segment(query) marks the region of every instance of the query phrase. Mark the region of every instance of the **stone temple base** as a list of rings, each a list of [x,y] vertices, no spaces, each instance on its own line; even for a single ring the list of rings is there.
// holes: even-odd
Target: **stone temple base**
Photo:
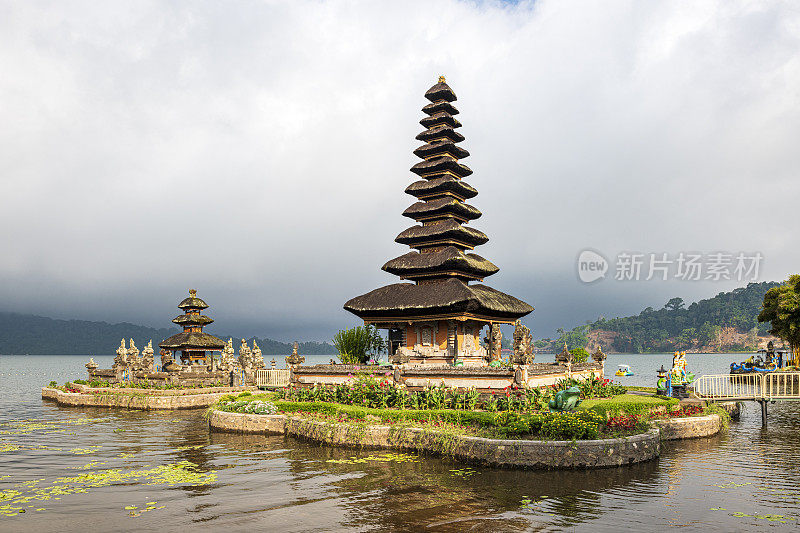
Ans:
[[[405,347],[398,348],[394,356],[390,357],[390,362],[410,366],[454,366],[457,361],[463,364],[464,367],[484,367],[488,366],[488,361],[486,352],[484,348],[480,347],[459,353],[457,357],[452,355],[449,351],[441,349],[437,346],[421,345],[417,344],[413,348]]]
[[[383,376],[398,385],[402,385],[412,390],[419,390],[440,385],[457,388],[474,388],[483,393],[489,393],[501,391],[508,387],[538,387],[552,385],[566,378],[586,379],[592,376],[602,378],[604,369],[601,364],[588,363],[574,365],[570,368],[554,363],[537,363],[514,368],[462,367],[406,364],[387,367],[376,366],[326,365],[297,366],[292,369],[290,380],[293,386],[304,387],[311,387],[315,385],[330,386],[351,382],[356,373],[372,374]]]

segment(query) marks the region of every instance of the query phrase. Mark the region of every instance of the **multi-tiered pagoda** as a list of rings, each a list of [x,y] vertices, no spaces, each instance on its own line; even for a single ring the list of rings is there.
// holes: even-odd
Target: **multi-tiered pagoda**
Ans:
[[[380,288],[346,302],[344,308],[360,317],[365,323],[389,330],[390,355],[394,360],[416,364],[452,364],[460,360],[469,365],[486,365],[487,353],[480,343],[480,331],[485,325],[510,324],[534,310],[527,303],[478,282],[500,270],[494,264],[470,251],[489,240],[485,233],[465,225],[481,216],[481,211],[465,202],[477,195],[477,190],[462,180],[473,172],[458,160],[468,157],[469,152],[457,145],[465,138],[455,130],[462,125],[453,117],[460,112],[452,104],[457,98],[442,76],[424,95],[431,103],[421,109],[427,116],[419,122],[427,129],[415,138],[426,143],[413,152],[423,160],[410,169],[421,178],[408,186],[405,191],[419,200],[402,213],[418,223],[399,234],[395,240],[414,249],[386,263],[381,269],[414,283],[397,283]]]
[[[182,327],[184,331],[165,339],[158,346],[174,356],[177,352],[181,352],[180,361],[185,364],[211,364],[210,358],[207,353],[221,350],[226,346],[225,342],[218,338],[202,331],[203,327],[213,322],[211,318],[200,312],[209,307],[203,300],[197,297],[196,290],[192,289],[189,293],[189,297],[180,302],[178,307],[184,312],[171,321]]]

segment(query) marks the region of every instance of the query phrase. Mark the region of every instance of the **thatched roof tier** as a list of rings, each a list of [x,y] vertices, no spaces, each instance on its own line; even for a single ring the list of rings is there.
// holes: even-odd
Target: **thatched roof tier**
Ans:
[[[453,90],[445,83],[443,78],[440,78],[441,81],[433,86],[425,92],[425,97],[432,102],[442,101],[451,102],[458,100]]]
[[[174,323],[183,326],[204,326],[214,322],[210,317],[204,315],[194,314],[183,314],[176,317],[171,321]]]
[[[422,161],[413,166],[410,170],[419,175],[426,178],[438,177],[443,174],[450,173],[455,176],[463,178],[472,174],[472,170],[465,165],[459,163],[455,160],[449,157],[440,157],[434,159]]]
[[[463,199],[468,199],[476,196],[479,192],[462,180],[446,175],[441,177],[428,180],[423,180],[415,181],[405,189],[406,194],[419,198],[433,198],[450,194]]]
[[[490,239],[482,232],[473,228],[463,226],[453,219],[449,219],[436,224],[423,226],[419,225],[410,227],[398,235],[395,241],[401,244],[405,244],[415,248],[421,248],[444,245],[453,245],[460,248],[469,248],[486,243]]]
[[[171,350],[195,350],[199,351],[212,350],[221,350],[226,344],[224,341],[210,334],[201,332],[181,332],[166,339],[159,344],[159,347]]]
[[[478,284],[469,285],[460,279],[451,278],[440,281],[420,285],[408,283],[399,283],[382,287],[352,299],[345,304],[344,308],[366,321],[401,319],[434,318],[474,318],[480,320],[509,322],[520,318],[533,311],[533,307],[511,296],[484,285]]]
[[[457,159],[465,158],[470,155],[468,151],[458,146],[450,140],[445,140],[432,143],[428,143],[416,149],[413,153],[419,157],[424,159],[443,154],[448,154]]]
[[[459,110],[454,106],[450,103],[445,101],[441,101],[437,102],[428,104],[422,108],[422,111],[428,115],[433,115],[439,112],[445,112],[451,115],[455,115],[459,114]]]
[[[181,309],[204,309],[209,307],[203,300],[195,296],[191,296],[181,301],[178,307]]]
[[[441,112],[431,116],[425,117],[419,121],[420,124],[429,129],[444,125],[453,128],[457,128],[461,127],[461,123],[447,112]]]
[[[403,215],[423,224],[411,227],[400,233],[394,241],[420,251],[412,251],[385,263],[382,270],[417,283],[400,283],[386,286],[349,300],[343,307],[371,324],[381,327],[398,327],[397,323],[436,320],[477,321],[485,323],[511,323],[534,310],[531,306],[509,295],[480,284],[468,285],[498,272],[498,267],[481,256],[466,251],[489,241],[483,232],[464,224],[481,216],[480,211],[464,201],[477,195],[478,191],[461,180],[473,171],[458,161],[470,155],[468,151],[456,145],[465,138],[454,130],[462,125],[454,116],[459,112],[452,103],[457,97],[443,77],[424,94],[433,103],[423,106],[423,112],[428,116],[419,121],[427,129],[415,137],[425,144],[414,150],[414,154],[424,160],[412,166],[411,171],[422,178],[407,187],[405,192],[420,200],[404,211]]]
[[[409,217],[418,221],[440,219],[440,218],[453,217],[462,221],[474,220],[480,217],[481,213],[478,209],[457,199],[450,197],[444,197],[442,198],[417,202],[412,205],[403,212],[403,216]]]
[[[416,136],[415,139],[425,142],[430,142],[437,139],[449,139],[454,142],[459,142],[464,141],[465,137],[450,127],[445,126],[443,127],[429,128]]]
[[[429,278],[438,274],[470,279],[482,279],[499,271],[497,266],[477,254],[467,253],[453,246],[448,246],[436,252],[422,253],[413,251],[391,260],[382,266],[382,270],[406,279]]]

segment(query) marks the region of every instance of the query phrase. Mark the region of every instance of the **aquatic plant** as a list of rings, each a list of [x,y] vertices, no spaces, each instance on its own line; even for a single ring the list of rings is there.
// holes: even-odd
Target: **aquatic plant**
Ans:
[[[56,478],[50,486],[38,486],[39,480],[20,483],[11,489],[0,491],[0,516],[16,516],[25,511],[25,506],[37,501],[59,500],[63,496],[88,492],[94,488],[138,482],[148,485],[164,485],[173,486],[180,485],[201,486],[215,482],[217,478],[216,471],[201,472],[196,469],[198,465],[189,461],[161,465],[150,469],[125,471],[119,469],[98,470],[74,476]]]

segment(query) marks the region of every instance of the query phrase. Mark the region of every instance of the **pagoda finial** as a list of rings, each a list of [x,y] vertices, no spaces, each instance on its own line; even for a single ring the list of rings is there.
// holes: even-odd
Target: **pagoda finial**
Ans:
[[[190,297],[195,298],[196,296],[196,289],[190,289],[189,292]]]
[[[445,77],[444,75],[440,75],[438,81],[440,83],[445,83]]]

